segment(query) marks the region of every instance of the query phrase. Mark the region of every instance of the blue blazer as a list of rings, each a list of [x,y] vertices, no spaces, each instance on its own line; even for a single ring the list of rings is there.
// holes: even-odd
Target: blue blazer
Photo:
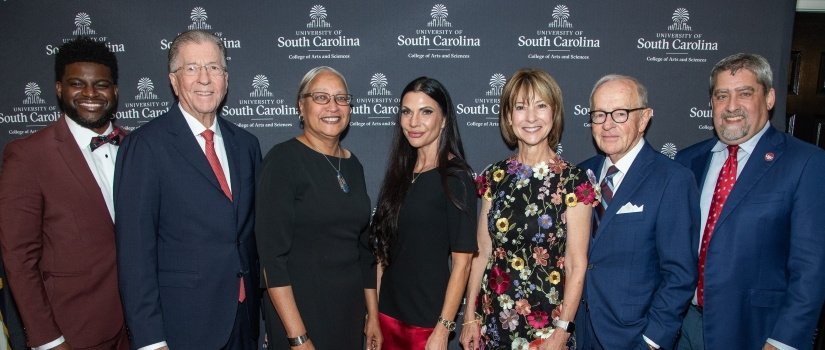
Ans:
[[[721,212],[708,248],[705,270],[703,328],[706,349],[761,349],[768,337],[799,349],[811,348],[814,331],[825,297],[825,203],[825,183],[825,152],[770,127],[762,136],[736,182]],[[719,176],[706,173],[711,157],[711,149],[719,139],[714,137],[679,152],[675,159],[693,171],[701,189],[707,176]]]
[[[239,277],[242,272],[246,295],[245,303],[256,342],[259,322],[259,274],[255,240],[253,233],[255,180],[261,156],[258,138],[217,116],[229,163],[232,202],[225,196],[205,156],[176,104],[166,113],[129,134],[120,147],[116,164],[114,193],[115,201],[119,285],[133,349],[164,341],[173,349],[215,349],[224,346],[229,338],[238,309]]]
[[[682,320],[681,315],[687,308],[696,288],[699,214],[699,196],[693,176],[689,170],[654,150],[645,142],[621,183],[589,244],[588,265],[582,299],[576,318],[578,343],[582,349],[649,349],[642,336],[646,336],[664,349],[672,348]],[[602,154],[584,161],[579,167],[591,170],[598,177],[606,158]],[[636,212],[618,213],[621,208],[630,204],[642,208]]]

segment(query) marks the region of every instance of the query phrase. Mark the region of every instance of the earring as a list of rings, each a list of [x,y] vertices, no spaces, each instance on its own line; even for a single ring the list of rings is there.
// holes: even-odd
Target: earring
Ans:
[[[299,115],[298,118],[299,118],[299,122],[303,123],[304,121],[304,119],[302,115]]]

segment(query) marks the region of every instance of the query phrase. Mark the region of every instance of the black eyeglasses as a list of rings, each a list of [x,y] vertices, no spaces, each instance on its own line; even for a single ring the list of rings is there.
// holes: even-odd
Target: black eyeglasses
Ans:
[[[637,107],[639,108],[627,109],[617,109],[609,112],[598,110],[589,112],[591,123],[596,124],[601,124],[607,121],[607,116],[611,116],[612,120],[617,123],[623,123],[627,121],[629,116],[631,112],[644,109],[647,107]]]
[[[329,103],[333,98],[337,105],[345,106],[349,105],[352,100],[353,95],[349,94],[339,94],[333,95],[323,92],[312,92],[310,93],[306,93],[300,96],[302,97],[306,97],[310,96],[314,102],[318,104],[325,105]]]

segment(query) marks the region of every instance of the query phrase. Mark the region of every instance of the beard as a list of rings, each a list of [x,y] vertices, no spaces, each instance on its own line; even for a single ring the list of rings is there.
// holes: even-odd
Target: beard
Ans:
[[[106,126],[109,121],[113,122],[117,107],[117,98],[113,98],[108,105],[108,106],[97,120],[92,120],[84,118],[80,115],[77,109],[70,104],[60,99],[58,99],[62,111],[71,119],[79,125],[85,128],[93,130]]]
[[[750,119],[746,110],[740,109],[732,112],[726,112],[722,113],[721,118],[723,120],[729,117],[737,117],[739,116],[744,117],[744,122],[738,126],[728,126],[723,122],[720,123],[720,127],[718,127],[720,135],[723,139],[730,141],[738,140],[748,135],[749,130],[751,126],[750,123]]]

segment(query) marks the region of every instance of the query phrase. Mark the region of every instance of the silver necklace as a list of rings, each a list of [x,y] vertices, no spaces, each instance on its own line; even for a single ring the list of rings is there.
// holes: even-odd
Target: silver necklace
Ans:
[[[418,177],[421,177],[419,176],[425,172],[423,170],[422,172],[415,174],[417,173],[413,172],[413,177],[411,183],[415,183]]]
[[[323,155],[333,169],[335,170],[338,182],[340,187],[344,193],[349,193],[349,189],[347,184],[340,170],[341,168],[341,157],[339,157],[338,167],[336,168],[326,155],[322,152],[316,147],[312,143],[307,137],[306,139],[307,141],[314,150],[319,153]],[[340,149],[340,145],[339,144],[335,154],[337,154]]]

